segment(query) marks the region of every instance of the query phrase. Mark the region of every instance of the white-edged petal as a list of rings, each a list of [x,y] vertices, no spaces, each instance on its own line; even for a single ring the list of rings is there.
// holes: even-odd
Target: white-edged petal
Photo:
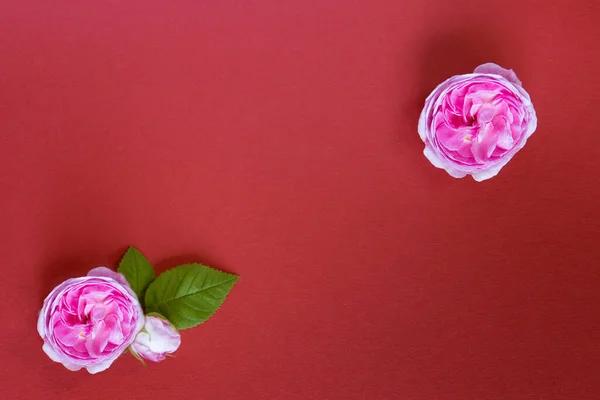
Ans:
[[[42,349],[48,356],[52,361],[62,363],[62,361],[58,355],[50,345],[46,342],[44,342]]]
[[[427,159],[436,167],[438,168],[445,169],[446,165],[436,154],[432,151],[430,147],[426,145],[424,150],[424,154]]]
[[[91,374],[95,374],[99,372],[101,372],[109,368],[112,364],[114,360],[112,359],[99,364],[88,366],[86,367],[87,371]]]
[[[472,173],[472,176],[475,181],[480,182],[491,178],[497,175],[500,171],[504,165],[501,166],[487,169],[483,171]]]
[[[468,172],[462,171],[452,167],[448,162],[444,162],[429,146],[426,146],[424,150],[424,155],[435,167],[446,170],[449,175],[455,178],[462,178],[466,176]]]

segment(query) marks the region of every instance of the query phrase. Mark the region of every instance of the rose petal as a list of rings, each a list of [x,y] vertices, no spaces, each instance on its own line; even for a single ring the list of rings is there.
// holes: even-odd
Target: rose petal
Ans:
[[[52,361],[57,362],[62,362],[61,358],[57,352],[46,342],[44,342],[42,349],[48,356]]]
[[[114,361],[114,359],[112,359],[98,364],[92,365],[86,367],[87,371],[91,374],[95,374],[99,372],[101,372],[107,369],[111,366]]]
[[[115,280],[123,285],[129,287],[129,284],[123,274],[114,271],[108,268],[104,267],[96,267],[88,272],[88,276],[93,276],[110,278]]]
[[[106,325],[109,330],[110,334],[108,341],[115,344],[120,344],[124,341],[124,337],[121,326],[118,320],[116,315],[109,315],[105,320]]]
[[[500,167],[489,168],[483,171],[477,172],[472,174],[473,179],[479,182],[489,179],[495,176],[499,173],[503,166],[498,166]]]
[[[489,158],[496,147],[498,135],[498,133],[491,124],[488,124],[480,130],[478,134],[471,147],[472,152],[475,159],[478,163],[482,164],[486,162]]]
[[[522,82],[518,78],[516,74],[513,70],[509,70],[502,67],[494,63],[487,63],[477,67],[474,71],[475,73],[492,74],[499,75],[503,77],[512,83],[517,85],[522,86]]]

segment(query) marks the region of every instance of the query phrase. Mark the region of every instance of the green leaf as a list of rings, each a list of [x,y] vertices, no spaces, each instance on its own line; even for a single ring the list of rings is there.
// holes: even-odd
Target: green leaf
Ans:
[[[187,264],[176,267],[161,274],[149,287],[146,294],[146,312],[156,312],[164,316],[178,329],[184,329],[193,327],[204,322],[211,317],[222,304],[237,280],[238,276],[230,274],[199,264]]]
[[[133,247],[131,246],[124,255],[119,265],[118,272],[123,274],[138,297],[139,301],[143,304],[145,293],[148,287],[156,277],[156,274],[152,266],[143,254]]]

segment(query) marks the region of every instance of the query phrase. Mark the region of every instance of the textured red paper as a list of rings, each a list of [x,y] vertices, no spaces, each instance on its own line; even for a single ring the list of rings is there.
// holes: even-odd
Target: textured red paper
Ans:
[[[0,258],[1,264],[0,397],[8,399],[391,399],[432,400],[545,399],[591,400],[600,398],[600,179],[600,57],[598,48],[600,7],[598,0],[511,0],[486,2],[434,0],[330,0],[58,1],[0,1]],[[72,373],[44,356],[35,323],[42,300],[55,284],[103,264],[114,268],[129,243],[141,248],[161,271],[182,262],[198,261],[242,275],[228,300],[208,324],[182,333],[183,344],[176,358],[144,368],[128,355],[103,374]],[[456,180],[428,164],[415,128],[424,98],[438,82],[490,60],[517,71],[538,110],[539,128],[527,145],[495,179],[479,184],[470,179]]]

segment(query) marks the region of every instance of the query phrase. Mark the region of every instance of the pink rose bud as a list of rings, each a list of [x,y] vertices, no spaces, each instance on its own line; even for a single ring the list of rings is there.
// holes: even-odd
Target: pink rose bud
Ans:
[[[132,343],[144,322],[143,311],[137,298],[122,275],[102,266],[90,271],[86,277],[69,279],[55,288],[46,298],[38,319],[38,331],[44,342],[43,349],[53,361],[61,363],[68,369],[74,371],[85,368],[92,374],[106,370],[118,356]]]
[[[131,350],[139,356],[153,362],[158,362],[164,360],[167,354],[170,354],[176,351],[180,345],[181,341],[180,335],[174,327],[166,320],[156,316],[148,315],[146,317],[144,327],[138,334],[134,342],[131,346]]]
[[[523,88],[521,82],[512,70],[507,70],[495,64],[489,63],[477,67],[474,73],[452,77],[441,84],[427,98],[419,121],[418,132],[425,145],[424,154],[435,167],[444,169],[452,176],[458,179],[470,174],[477,181],[483,181],[496,175],[525,144],[527,139],[533,134],[537,126],[536,114],[529,95]]]

